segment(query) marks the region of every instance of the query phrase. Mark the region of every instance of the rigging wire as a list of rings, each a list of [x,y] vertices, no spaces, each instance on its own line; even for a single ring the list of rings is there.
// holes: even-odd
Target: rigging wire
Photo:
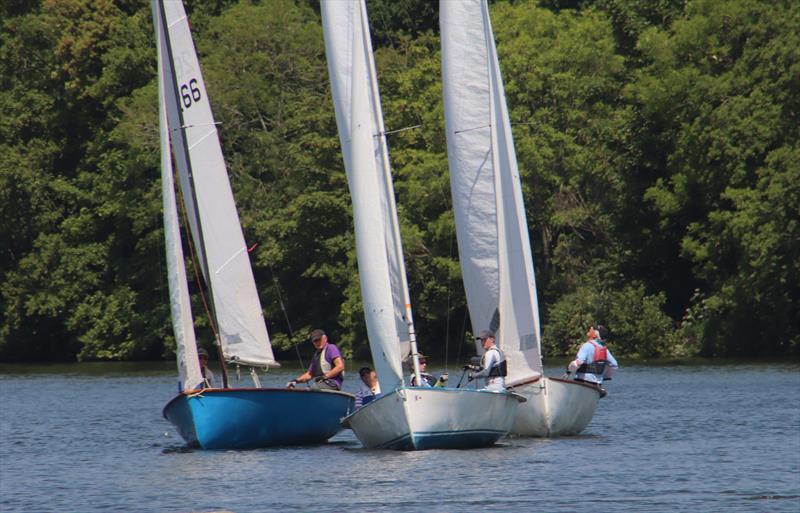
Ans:
[[[289,318],[280,290],[280,284],[274,272],[274,269],[270,261],[268,264],[273,280],[273,282],[280,306],[284,316],[289,334],[290,341],[293,341],[294,337],[294,333]],[[301,368],[305,368],[298,346],[298,343],[293,343]]]

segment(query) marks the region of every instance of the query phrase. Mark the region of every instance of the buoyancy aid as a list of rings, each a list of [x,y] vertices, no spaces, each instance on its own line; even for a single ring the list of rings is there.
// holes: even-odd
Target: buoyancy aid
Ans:
[[[596,340],[591,340],[589,341],[594,347],[593,359],[592,363],[584,363],[577,369],[577,373],[583,373],[585,374],[590,373],[598,376],[602,376],[604,372],[606,364],[608,363],[607,348],[603,345],[599,344]]]
[[[312,364],[312,370],[311,374],[314,377],[322,376],[328,372],[332,369],[332,365],[326,358],[329,345],[327,345],[321,350],[316,352]]]
[[[488,378],[499,377],[507,377],[507,362],[502,351],[498,347],[493,347],[486,351],[495,350],[500,354],[500,362],[492,365],[493,366],[489,369]]]

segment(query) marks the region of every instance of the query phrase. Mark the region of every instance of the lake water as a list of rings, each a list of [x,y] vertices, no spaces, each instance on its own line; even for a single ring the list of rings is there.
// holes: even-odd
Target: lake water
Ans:
[[[177,389],[173,364],[87,364],[64,366],[0,366],[0,512],[182,512],[224,510],[239,513],[268,511],[365,512],[622,511],[731,511],[800,512],[800,364],[741,365],[623,365],[615,380],[608,384],[609,396],[601,401],[593,421],[582,436],[557,439],[505,438],[495,447],[476,450],[403,452],[363,450],[351,431],[340,432],[329,445],[245,451],[188,451],[171,425],[161,417],[161,409]],[[283,385],[297,370],[273,372],[263,385]],[[355,390],[355,373],[350,373],[346,389]]]

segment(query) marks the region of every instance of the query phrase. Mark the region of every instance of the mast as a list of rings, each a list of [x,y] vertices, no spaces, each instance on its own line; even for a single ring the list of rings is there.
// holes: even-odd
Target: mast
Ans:
[[[366,57],[371,93],[371,97],[375,100],[372,105],[374,113],[374,118],[378,131],[376,135],[381,161],[385,188],[392,196],[387,203],[390,219],[391,236],[394,249],[394,254],[398,256],[396,264],[399,268],[400,284],[403,306],[402,316],[406,323],[408,331],[413,371],[418,386],[422,384],[419,366],[419,355],[413,318],[410,296],[399,224],[399,218],[393,194],[393,184],[384,122],[377,81],[377,74],[374,59]],[[364,34],[365,56],[372,56],[371,40],[365,3],[361,0],[359,4],[361,27],[361,33]]]

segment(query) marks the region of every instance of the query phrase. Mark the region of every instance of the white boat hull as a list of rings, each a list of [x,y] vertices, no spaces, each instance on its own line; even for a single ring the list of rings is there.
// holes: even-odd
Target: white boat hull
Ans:
[[[438,388],[416,388],[402,387],[379,397],[344,419],[342,425],[351,429],[365,448],[408,450],[481,447],[492,445],[511,429],[518,406],[522,398],[514,394],[468,389]]]
[[[511,431],[512,434],[523,436],[550,437],[577,435],[585,429],[594,415],[601,394],[597,387],[583,383],[565,379],[544,377],[531,382],[509,388],[528,400],[524,403],[519,405]]]

